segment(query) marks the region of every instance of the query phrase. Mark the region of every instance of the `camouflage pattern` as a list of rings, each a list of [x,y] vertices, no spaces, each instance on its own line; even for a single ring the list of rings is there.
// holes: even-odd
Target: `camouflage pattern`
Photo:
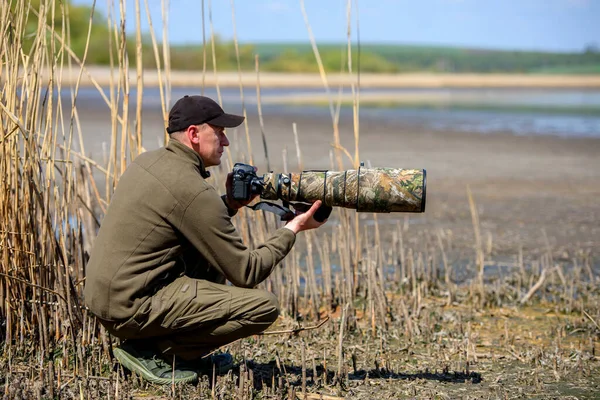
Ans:
[[[311,203],[321,199],[326,205],[356,209],[360,212],[375,212],[379,213],[396,212],[424,212],[425,206],[425,198],[426,174],[425,170],[413,170],[394,168],[373,168],[369,169],[361,167],[357,170],[337,171],[305,171],[301,173],[279,174],[270,173],[264,175],[265,189],[261,195],[262,199],[279,199],[291,202],[302,202]]]

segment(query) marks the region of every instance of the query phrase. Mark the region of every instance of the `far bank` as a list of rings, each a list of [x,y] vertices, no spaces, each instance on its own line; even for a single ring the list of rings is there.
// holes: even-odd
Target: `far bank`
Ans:
[[[328,87],[333,88],[357,86],[365,88],[568,88],[595,89],[600,88],[600,75],[513,74],[445,74],[423,73],[388,74],[325,74],[293,73],[219,72],[215,74],[212,70],[202,71],[167,71],[143,70],[140,81],[136,69],[129,69],[128,81],[131,88],[141,84],[145,87],[158,87],[161,82],[172,87],[187,87],[191,86],[206,87],[255,87],[276,88],[295,87],[318,88]],[[80,86],[99,86],[106,88],[112,84],[116,86],[122,77],[120,71],[100,66],[86,66],[81,76]],[[62,86],[76,84],[80,74],[80,67],[73,67],[71,71],[66,68],[60,73]],[[42,75],[49,78],[49,73],[45,71]]]

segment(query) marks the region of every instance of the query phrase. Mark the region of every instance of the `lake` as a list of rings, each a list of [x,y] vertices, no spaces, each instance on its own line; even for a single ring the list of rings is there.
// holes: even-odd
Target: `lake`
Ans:
[[[470,88],[432,89],[361,89],[360,118],[410,126],[437,131],[452,131],[488,133],[506,132],[518,135],[550,135],[564,137],[600,137],[600,90],[570,89],[474,89]],[[328,118],[330,114],[327,94],[324,89],[288,88],[268,88],[260,90],[263,115],[280,114],[302,117]],[[239,88],[222,88],[221,95],[226,109],[236,112],[242,111],[242,101]],[[160,110],[159,90],[155,88],[144,89],[144,110]],[[256,88],[244,88],[244,104],[250,117],[257,116],[257,99]],[[341,92],[332,89],[334,99],[340,96],[345,102],[340,111],[342,118],[351,118],[352,113],[350,88]],[[79,104],[102,103],[100,96],[93,88],[80,89]],[[186,94],[200,94],[200,88],[178,88],[171,89],[171,99],[175,100]],[[205,95],[217,99],[216,89],[206,89]],[[133,105],[135,99],[135,89],[129,96]]]

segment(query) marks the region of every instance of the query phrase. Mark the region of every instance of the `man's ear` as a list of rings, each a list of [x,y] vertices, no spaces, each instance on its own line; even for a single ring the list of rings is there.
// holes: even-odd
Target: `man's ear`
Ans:
[[[192,144],[198,144],[199,142],[199,127],[195,125],[190,125],[187,130],[187,135],[189,139]]]

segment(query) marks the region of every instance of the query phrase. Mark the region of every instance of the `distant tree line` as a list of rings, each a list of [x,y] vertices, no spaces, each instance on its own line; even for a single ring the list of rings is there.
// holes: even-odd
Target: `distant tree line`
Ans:
[[[580,53],[557,53],[522,51],[507,51],[459,48],[391,45],[364,44],[360,46],[354,45],[351,50],[353,71],[359,69],[364,72],[408,72],[421,71],[455,73],[500,73],[579,72],[600,73],[600,52],[590,50],[589,46]],[[263,44],[255,46],[254,52],[259,54],[263,63],[263,69],[275,71],[316,71],[316,63],[310,46],[306,44]],[[339,71],[346,66],[347,55],[347,46],[343,44],[326,44],[319,47],[325,69],[329,71]]]
[[[454,73],[600,73],[600,53],[596,44],[589,44],[579,53],[556,53],[521,51],[503,51],[479,49],[369,44],[352,45],[352,63],[348,63],[347,44],[319,44],[320,54],[325,70],[329,72],[347,71],[350,64],[353,71],[376,73],[396,73],[420,71]],[[319,72],[317,63],[310,44],[240,44],[236,55],[235,44],[215,37],[214,42],[217,68],[222,71],[238,69],[238,63],[242,70],[252,71],[255,67],[255,55],[259,55],[261,71],[298,72]],[[95,10],[90,39],[90,48],[86,60],[88,64],[106,65],[110,63],[112,50],[112,59],[116,60],[121,43],[114,43],[115,36],[111,34],[107,18]],[[212,42],[207,38],[205,52],[201,43],[197,45],[175,45],[170,47],[170,63],[172,69],[185,70],[201,70],[204,64],[203,59],[206,54],[206,67],[212,70]],[[80,58],[84,53],[91,7],[83,5],[74,5],[68,0],[62,4],[68,8],[71,48]],[[156,63],[150,37],[144,36],[142,50],[144,67],[154,68]],[[38,28],[37,19],[31,12],[26,25],[31,33],[22,46],[26,52],[35,42],[35,34]],[[129,58],[130,65],[135,66],[135,37],[131,34],[122,50]],[[58,33],[65,32],[66,26],[59,12],[53,20],[49,15],[46,22]],[[32,8],[39,9],[40,0],[31,0]],[[109,46],[111,37],[114,42]]]

